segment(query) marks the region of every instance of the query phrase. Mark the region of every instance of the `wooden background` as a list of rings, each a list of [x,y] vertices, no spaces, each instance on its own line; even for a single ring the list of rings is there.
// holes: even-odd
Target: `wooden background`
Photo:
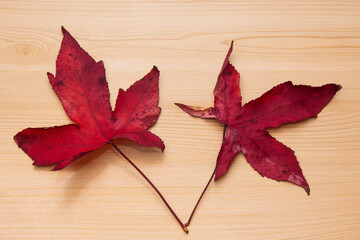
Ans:
[[[47,0],[27,1],[1,0],[0,6],[0,239],[57,239],[258,239],[360,239],[360,1],[159,1],[63,1]],[[187,219],[195,202],[212,172],[221,142],[223,126],[215,121],[192,118],[172,104],[178,102],[211,107],[213,103],[212,91],[224,57],[231,41],[236,40],[231,61],[241,73],[241,87],[244,102],[256,98],[276,84],[290,80],[297,84],[320,85],[333,82],[341,84],[343,88],[317,118],[271,130],[271,134],[294,150],[311,188],[311,196],[307,196],[302,189],[293,185],[264,178],[254,171],[241,154],[235,160],[228,174],[216,184],[212,183],[189,229],[190,235],[184,234],[158,197],[141,177],[111,147],[104,147],[61,171],[51,172],[49,167],[33,167],[28,156],[17,147],[12,138],[19,131],[27,127],[43,127],[71,123],[47,80],[46,72],[55,72],[55,61],[62,37],[60,25],[65,26],[79,42],[95,59],[104,61],[113,104],[119,87],[126,88],[144,75],[156,64],[160,70],[160,105],[163,110],[157,123],[151,130],[162,138],[167,145],[164,154],[157,150],[141,147],[129,141],[118,141],[118,146],[153,180],[183,220]]]

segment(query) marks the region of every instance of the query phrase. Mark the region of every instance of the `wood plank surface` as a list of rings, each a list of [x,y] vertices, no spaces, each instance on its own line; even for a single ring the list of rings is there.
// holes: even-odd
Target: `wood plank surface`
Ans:
[[[0,239],[8,240],[117,239],[300,239],[360,239],[360,1],[354,1],[107,1],[1,0],[0,8]],[[43,127],[71,123],[47,80],[46,72],[55,72],[55,62],[62,38],[60,26],[65,26],[79,42],[95,59],[104,61],[113,105],[119,87],[126,88],[146,74],[154,64],[160,69],[160,105],[163,110],[157,123],[151,130],[164,140],[167,148],[163,154],[156,149],[145,148],[124,140],[117,141],[118,146],[148,175],[163,193],[183,221],[187,219],[193,206],[211,174],[220,148],[223,126],[215,121],[193,118],[184,113],[172,103],[177,102],[203,106],[213,106],[212,92],[224,57],[231,41],[235,41],[231,61],[241,73],[240,85],[244,103],[256,98],[276,84],[290,80],[297,84],[321,85],[327,83],[340,83],[343,88],[317,118],[271,130],[272,135],[294,150],[311,188],[311,195],[307,196],[302,189],[293,185],[264,178],[254,171],[241,153],[235,160],[230,170],[222,180],[211,184],[189,228],[189,236],[183,232],[152,189],[111,147],[105,147],[85,157],[61,171],[51,172],[49,167],[33,167],[30,158],[18,148],[12,138],[19,131],[27,127]]]

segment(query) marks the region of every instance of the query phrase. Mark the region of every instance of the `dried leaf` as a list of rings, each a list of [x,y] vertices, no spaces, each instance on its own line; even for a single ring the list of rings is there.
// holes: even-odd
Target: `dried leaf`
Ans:
[[[227,172],[236,155],[242,151],[250,165],[261,175],[279,181],[289,181],[304,188],[309,195],[310,189],[297,160],[294,151],[284,145],[271,136],[265,129],[270,128],[277,127],[284,123],[295,122],[312,117],[317,117],[317,115],[327,104],[332,99],[336,92],[340,90],[341,86],[334,84],[329,84],[319,87],[314,87],[302,85],[294,85],[290,82],[286,82],[276,86],[258,98],[242,106],[239,84],[240,75],[236,70],[229,62],[229,58],[233,47],[233,42],[231,45],[218,78],[217,84],[214,90],[214,107],[208,108],[195,107],[176,103],[180,108],[190,115],[202,118],[215,118],[220,122],[225,123],[223,142],[217,159],[215,177],[215,181]]]
[[[77,124],[72,124],[47,128],[28,128],[16,134],[14,138],[19,147],[33,159],[35,165],[43,165],[56,164],[54,170],[60,170],[81,156],[97,149],[117,138],[126,138],[134,141],[143,146],[156,147],[163,151],[165,147],[163,142],[158,136],[146,130],[156,122],[161,110],[158,106],[159,92],[158,86],[159,70],[155,67],[143,78],[135,83],[125,91],[120,88],[114,112],[110,104],[110,95],[106,79],[104,66],[102,61],[97,62],[85,51],[79,45],[69,32],[62,28],[64,37],[56,63],[56,76],[48,72],[50,83],[60,100],[69,118]]]

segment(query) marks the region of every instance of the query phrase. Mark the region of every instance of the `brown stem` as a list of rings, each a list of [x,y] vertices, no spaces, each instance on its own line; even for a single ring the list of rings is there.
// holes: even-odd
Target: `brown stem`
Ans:
[[[188,220],[185,224],[185,225],[187,228],[190,224],[193,216],[200,202],[208,187],[216,172],[216,165],[215,168],[209,180],[208,181],[208,182],[200,196],[190,216]],[[228,125],[225,125],[223,131],[223,142],[225,139],[225,134],[227,126]]]
[[[206,186],[200,196],[190,216],[188,220],[185,224],[186,227],[190,225],[192,218],[201,200],[209,185],[215,174],[216,166]]]
[[[188,230],[186,227],[178,217],[161,193],[157,188],[145,174],[128,158],[113,142],[110,142],[110,143],[118,153],[128,161],[137,171],[151,186],[156,192],[165,204],[169,210],[175,218],[184,231],[184,232],[188,234]]]

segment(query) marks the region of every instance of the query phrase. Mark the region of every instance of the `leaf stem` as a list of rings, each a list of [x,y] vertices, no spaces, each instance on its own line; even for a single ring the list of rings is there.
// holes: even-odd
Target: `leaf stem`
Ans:
[[[200,202],[208,187],[216,172],[217,165],[216,165],[210,178],[208,181],[208,182],[200,196],[188,220],[185,224],[185,225],[187,228],[190,224],[193,216]],[[225,124],[223,131],[223,139],[224,141],[225,137],[227,125]]]
[[[190,216],[188,220],[185,224],[185,225],[187,228],[190,224],[193,216],[200,202],[208,187],[215,174],[216,166],[206,186],[200,196]]]
[[[184,231],[184,232],[188,234],[189,231],[188,230],[186,227],[178,217],[169,204],[158,189],[157,188],[151,181],[128,157],[112,142],[110,142],[110,143],[119,154],[127,160],[130,165],[135,168],[140,175],[145,179],[156,192],[165,204],[174,217],[177,221],[181,227]]]

